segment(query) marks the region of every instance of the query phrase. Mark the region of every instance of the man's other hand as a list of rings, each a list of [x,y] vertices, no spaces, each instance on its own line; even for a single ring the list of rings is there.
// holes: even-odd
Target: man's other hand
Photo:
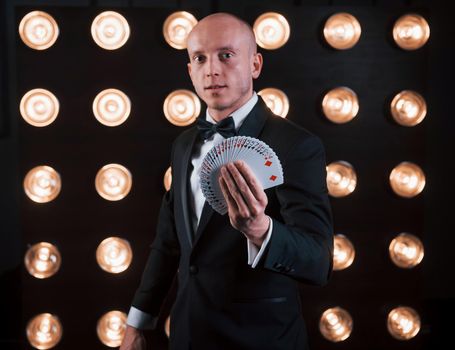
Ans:
[[[133,327],[127,325],[125,334],[124,338],[120,347],[120,350],[144,350],[146,349],[146,345],[145,338],[141,330],[139,330]]]
[[[250,168],[244,161],[235,161],[237,162],[227,164],[221,168],[221,175],[219,178],[219,183],[228,207],[228,213],[230,218],[230,222],[233,227],[241,232],[252,242],[260,248],[266,236],[270,222],[269,217],[265,214],[265,210],[268,203],[267,197],[260,183]]]

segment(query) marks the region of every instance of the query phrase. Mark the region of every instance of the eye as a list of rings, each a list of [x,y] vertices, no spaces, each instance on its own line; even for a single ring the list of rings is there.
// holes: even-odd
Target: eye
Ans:
[[[197,63],[201,63],[205,61],[205,56],[201,55],[197,55],[193,57],[193,60]]]
[[[224,52],[226,53],[221,53],[220,55],[220,59],[222,60],[226,60],[234,56],[233,55],[233,54],[229,52]]]

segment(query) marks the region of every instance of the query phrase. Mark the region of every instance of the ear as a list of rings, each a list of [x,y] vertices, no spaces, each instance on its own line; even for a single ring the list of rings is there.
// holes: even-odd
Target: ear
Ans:
[[[192,81],[191,68],[191,63],[187,63],[188,73]]]
[[[257,79],[259,76],[261,72],[263,64],[263,58],[261,54],[262,53],[255,53],[253,57],[252,67],[252,71],[251,71],[253,79]]]

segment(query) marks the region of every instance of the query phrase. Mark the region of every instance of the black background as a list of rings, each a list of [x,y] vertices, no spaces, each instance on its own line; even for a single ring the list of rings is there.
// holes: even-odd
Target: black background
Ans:
[[[31,349],[25,337],[25,324],[36,314],[46,312],[57,314],[63,324],[63,337],[56,349],[107,349],[96,336],[96,322],[105,312],[116,309],[126,312],[140,277],[154,233],[160,200],[164,193],[163,176],[169,165],[170,147],[173,140],[184,128],[171,125],[162,114],[164,98],[175,89],[192,89],[186,70],[187,52],[169,47],[162,37],[162,24],[168,15],[177,10],[187,10],[199,19],[215,11],[231,12],[251,23],[263,12],[275,11],[285,15],[291,27],[291,37],[286,45],[275,51],[261,50],[265,62],[262,75],[255,83],[256,92],[269,86],[284,90],[290,101],[289,118],[321,137],[326,147],[327,162],[346,160],[354,166],[359,180],[356,190],[350,197],[331,199],[336,232],[346,235],[357,249],[353,266],[335,273],[326,287],[300,286],[312,349],[434,349],[449,339],[450,314],[454,312],[453,233],[451,215],[453,192],[453,78],[454,31],[451,26],[450,12],[437,2],[423,1],[142,1],[9,1],[1,3],[0,89],[0,246],[1,300],[3,325],[0,330],[0,349]],[[23,15],[36,8],[50,13],[58,23],[61,35],[49,50],[35,51],[23,44],[16,30]],[[90,35],[90,26],[94,16],[105,10],[116,10],[128,18],[132,36],[120,50],[103,50],[95,44]],[[18,107],[21,97],[29,90],[38,87],[50,89],[60,101],[60,112],[55,122],[44,128],[31,127],[21,118]],[[97,93],[111,86],[126,92],[132,102],[132,113],[122,126],[111,128],[101,125],[93,116],[91,104]],[[321,33],[325,21],[331,14],[342,11],[355,15],[362,27],[362,35],[357,45],[350,50],[338,51],[326,46]],[[33,203],[23,192],[22,181],[28,170],[42,163],[51,166],[62,176],[62,191],[54,201],[44,204]],[[420,50],[406,51],[396,47],[391,37],[392,24],[400,15],[412,12],[422,14],[431,25],[430,41]],[[31,277],[23,267],[22,260],[27,247],[42,240],[57,245],[62,255],[62,267],[55,276],[41,281]],[[106,201],[95,192],[94,181],[97,171],[107,163],[120,163],[133,173],[133,188],[126,198],[117,202]],[[327,91],[338,86],[347,86],[358,94],[360,105],[359,115],[348,124],[336,125],[326,120],[321,112],[321,101]],[[389,117],[388,106],[394,95],[404,89],[415,90],[424,96],[428,105],[428,115],[420,125],[410,128],[399,126]],[[96,264],[95,253],[98,244],[107,236],[121,236],[130,242],[134,255],[132,264],[125,272],[115,275],[106,273]],[[388,181],[389,172],[401,161],[413,161],[425,170],[427,184],[421,195],[411,199],[400,198],[391,191]],[[388,258],[388,244],[399,232],[409,232],[419,237],[426,247],[422,264],[408,271],[397,267]],[[323,311],[335,305],[348,310],[354,321],[353,333],[344,343],[330,343],[318,331],[318,320]],[[386,331],[387,312],[399,305],[412,306],[422,318],[422,330],[410,341],[397,341]],[[150,349],[166,349],[167,340],[162,328],[174,296],[172,289],[164,305],[157,330],[147,333]]]

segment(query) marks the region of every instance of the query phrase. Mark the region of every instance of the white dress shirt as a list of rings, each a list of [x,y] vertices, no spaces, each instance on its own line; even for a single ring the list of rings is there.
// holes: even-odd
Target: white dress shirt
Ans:
[[[212,147],[225,139],[222,135],[216,133],[202,143],[197,143],[192,154],[191,162],[193,166],[190,179],[191,188],[193,196],[190,200],[191,206],[191,219],[194,232],[196,232],[200,219],[203,207],[205,203],[205,198],[202,192],[199,181],[199,175],[202,162],[205,156]],[[157,318],[143,312],[135,307],[131,307],[128,315],[127,324],[140,329],[154,328]],[[246,241],[247,245],[248,259],[248,263],[252,268],[256,267],[270,239],[273,228],[273,220],[269,217],[270,224],[264,241],[260,248],[247,239]],[[258,95],[253,91],[253,96],[241,107],[231,114],[234,120],[236,130],[238,131],[246,117],[258,101]],[[207,108],[206,115],[206,120],[214,124],[217,122],[210,116]]]

